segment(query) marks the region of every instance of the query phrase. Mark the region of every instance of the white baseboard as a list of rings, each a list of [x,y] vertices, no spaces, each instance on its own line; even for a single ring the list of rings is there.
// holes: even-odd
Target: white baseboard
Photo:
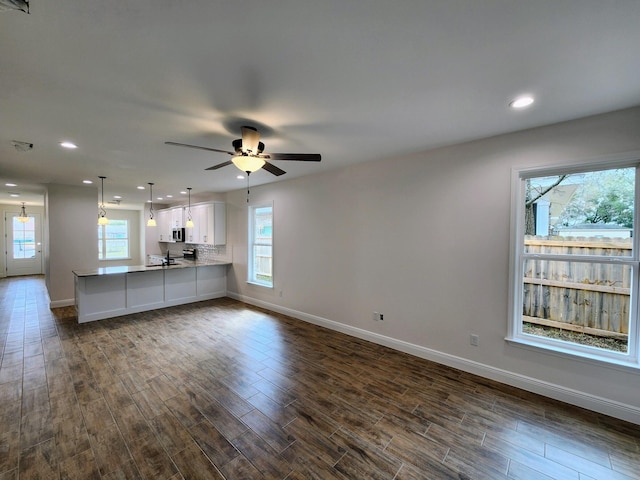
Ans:
[[[607,415],[640,425],[640,408],[587,393],[487,365],[396,339],[313,315],[266,302],[232,292],[227,292],[227,296],[243,302],[263,308],[336,331],[448,366],[505,384]]]
[[[57,308],[71,306],[75,305],[75,299],[71,298],[73,299],[67,299],[54,301],[50,301],[49,308]]]

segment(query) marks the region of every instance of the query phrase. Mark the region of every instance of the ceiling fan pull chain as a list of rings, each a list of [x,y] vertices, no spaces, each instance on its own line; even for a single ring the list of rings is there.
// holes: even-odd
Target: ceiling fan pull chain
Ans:
[[[249,203],[250,189],[250,173],[252,173],[248,171],[246,172],[247,174],[247,203]]]

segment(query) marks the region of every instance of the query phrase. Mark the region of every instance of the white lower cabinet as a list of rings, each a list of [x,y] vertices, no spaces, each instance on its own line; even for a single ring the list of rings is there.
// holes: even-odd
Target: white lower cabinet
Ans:
[[[127,308],[132,309],[144,309],[161,308],[164,303],[164,275],[162,270],[157,271],[139,272],[134,272],[126,274],[126,288]]]
[[[179,267],[158,268],[125,273],[103,274],[75,274],[75,302],[79,324],[82,323],[183,304],[223,297],[226,295],[226,263],[217,265],[206,265],[183,268]]]
[[[226,295],[226,270],[215,266],[205,266],[201,267],[198,267],[196,273],[196,291],[198,297],[203,297],[216,296],[220,292],[224,291]]]
[[[183,269],[168,269],[164,271],[165,279],[165,304],[170,305],[185,303],[188,301],[195,301],[196,297],[196,268],[185,268]]]

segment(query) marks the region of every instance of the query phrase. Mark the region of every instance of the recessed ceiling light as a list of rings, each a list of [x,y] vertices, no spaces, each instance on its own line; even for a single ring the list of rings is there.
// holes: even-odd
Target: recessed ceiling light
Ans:
[[[136,187],[138,188],[136,189],[140,190],[144,190],[145,188],[145,187],[140,185]]]
[[[66,141],[64,141],[60,143],[60,146],[67,149],[74,149],[78,148],[77,145],[72,142]]]
[[[173,195],[166,195],[167,198],[173,198]]]
[[[119,195],[114,195],[113,198],[116,199],[120,199],[123,197]]]
[[[237,176],[236,178],[240,180],[243,180],[245,177],[242,175],[237,175]]]
[[[185,191],[179,191],[181,192],[179,193],[184,195],[188,193]]]
[[[163,197],[157,197],[157,200],[163,200]]]
[[[10,187],[16,187],[17,185],[18,184],[10,183],[6,183],[5,186]]]
[[[18,197],[21,196],[17,193],[12,193],[11,192],[10,197],[15,197],[13,198]]]
[[[529,106],[533,103],[534,103],[534,99],[532,96],[528,95],[525,95],[518,97],[509,103],[510,108],[519,109],[525,108]]]
[[[94,182],[90,180],[83,180],[82,183],[85,184],[91,184]]]

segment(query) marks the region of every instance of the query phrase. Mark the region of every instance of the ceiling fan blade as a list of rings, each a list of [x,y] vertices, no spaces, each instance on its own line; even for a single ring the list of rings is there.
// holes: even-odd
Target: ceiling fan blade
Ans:
[[[232,161],[227,161],[205,169],[206,170],[215,170],[226,166],[232,164]]]
[[[297,161],[313,161],[317,162],[321,161],[321,154],[307,154],[285,153],[269,153],[267,154],[259,155],[263,158],[271,160]]]
[[[285,174],[286,172],[278,167],[274,165],[267,162],[265,162],[265,164],[261,168],[276,176],[279,176]]]
[[[229,151],[212,148],[193,145],[167,141],[165,144],[170,145],[190,148],[216,152],[229,154],[230,155],[235,155],[235,153]]]
[[[258,151],[260,140],[260,134],[255,128],[251,127],[244,126],[241,128],[242,132],[242,148],[245,153],[256,155]]]

